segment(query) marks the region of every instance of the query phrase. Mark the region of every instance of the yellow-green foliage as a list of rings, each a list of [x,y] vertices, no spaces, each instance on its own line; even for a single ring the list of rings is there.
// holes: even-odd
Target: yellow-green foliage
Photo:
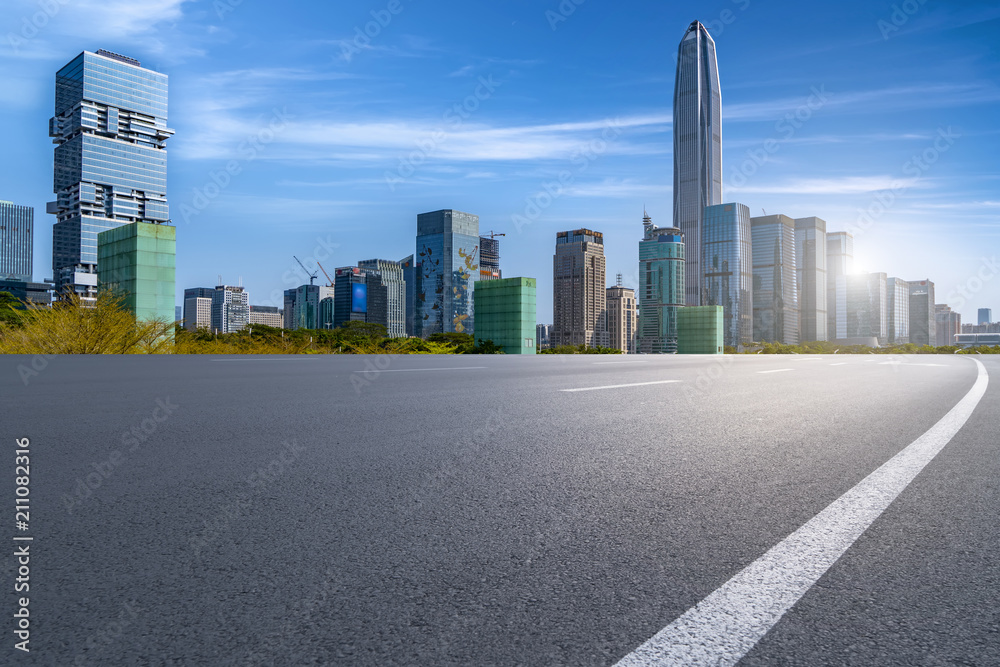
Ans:
[[[78,296],[72,295],[64,302],[54,304],[52,308],[32,306],[21,312],[18,326],[0,328],[0,353],[15,354],[158,354],[171,352],[173,323],[159,320],[136,321],[132,313],[124,307],[122,298],[109,291],[102,291],[93,306],[84,305]]]

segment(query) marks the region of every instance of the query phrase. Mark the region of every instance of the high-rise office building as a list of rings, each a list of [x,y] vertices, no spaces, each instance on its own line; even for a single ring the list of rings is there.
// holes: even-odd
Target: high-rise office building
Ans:
[[[834,340],[840,338],[846,338],[846,324],[840,321],[838,313],[842,312],[846,313],[846,283],[841,282],[841,288],[838,292],[838,279],[842,279],[853,272],[853,236],[847,232],[827,232],[827,304],[828,340]]]
[[[277,306],[249,305],[249,325],[261,325],[279,328],[283,328],[283,313]]]
[[[935,307],[935,290],[934,283],[929,280],[922,280],[918,281],[909,281],[910,293],[910,342],[919,345],[934,345],[937,339],[936,334]]]
[[[493,279],[477,281],[474,286],[476,295],[474,302],[476,322],[475,340],[478,345],[490,340],[507,354],[536,355],[535,325],[537,318],[536,302],[537,286],[535,278],[516,277],[505,279]]]
[[[735,202],[706,207],[703,220],[701,253],[702,287],[701,301],[705,305],[718,305],[723,307],[724,345],[738,348],[753,341],[753,266],[752,262],[750,212],[747,206]]]
[[[416,292],[416,277],[414,256],[412,254],[398,261],[402,268],[403,276],[403,280],[405,284],[405,335],[408,337],[414,336],[415,296]]]
[[[956,341],[956,337],[962,333],[961,314],[952,310],[947,304],[935,304],[935,319],[936,339],[934,344],[937,346],[948,346],[955,345]]]
[[[682,231],[689,251],[686,263],[685,288],[687,305],[701,305],[703,271],[700,265],[703,217],[706,206],[722,204],[721,95],[715,45],[705,26],[695,20],[689,25],[679,46],[673,104],[673,170],[674,226]]]
[[[536,324],[536,339],[539,349],[548,349],[550,346],[550,334],[552,325],[546,324]]]
[[[143,68],[136,60],[101,50],[96,53],[82,52],[56,74],[55,115],[50,121],[49,133],[56,145],[53,189],[58,198],[49,204],[46,212],[57,215],[53,231],[53,275],[58,293],[72,290],[89,301],[97,295],[97,237],[100,232],[135,222],[161,224],[170,221],[166,193],[167,160],[166,141],[174,132],[167,127],[167,75]]]
[[[492,236],[482,236],[480,239],[480,280],[493,280],[500,279],[502,275],[500,268],[500,252],[499,248],[500,240]]]
[[[210,330],[212,326],[212,304],[215,289],[209,288],[188,288],[184,290],[183,314],[184,328],[190,331],[195,331],[200,328]]]
[[[609,341],[609,347],[620,350],[625,354],[636,354],[637,322],[637,308],[635,290],[625,287],[621,283],[621,277],[619,273],[617,285],[606,289],[606,300]]]
[[[284,320],[286,329],[308,329],[312,330],[332,328],[332,321],[322,319],[320,312],[320,304],[324,299],[333,297],[334,288],[327,286],[310,284],[300,286],[293,290],[286,290],[284,294]]]
[[[0,201],[0,280],[30,283],[33,279],[33,222],[34,208],[26,206],[20,206],[8,201]]]
[[[798,327],[799,321],[797,278],[797,266],[795,252],[795,221],[786,215],[771,215],[751,218],[751,227],[753,267],[753,300],[754,340],[761,342],[776,342],[796,345],[799,341]]]
[[[479,219],[477,215],[447,209],[418,215],[416,245],[414,335],[425,338],[434,333],[443,332],[474,333],[473,284],[479,277]]]
[[[583,345],[587,347],[608,346],[606,302],[606,265],[603,234],[587,229],[578,229],[571,231],[558,232],[556,236],[556,249],[553,261],[553,308],[554,322],[550,337],[552,346],[571,345]]]
[[[174,323],[174,307],[176,299],[175,269],[176,259],[176,227],[168,225],[157,225],[141,222],[136,222],[101,231],[97,236],[97,269],[98,287],[114,289],[124,297],[123,305],[134,314],[137,320],[159,320]]]
[[[389,287],[384,283],[382,271],[376,270],[369,270],[359,267],[342,267],[335,270],[336,274],[333,301],[333,328],[337,328],[350,321],[356,321],[381,324],[389,331]],[[397,312],[396,318],[398,331],[399,316]]]
[[[213,331],[219,334],[235,333],[242,330],[248,326],[250,309],[249,302],[249,296],[242,286],[234,286],[220,285],[215,288],[212,295],[212,322],[211,327]]]
[[[827,248],[826,222],[818,217],[795,218],[795,234],[797,281],[799,300],[799,341],[827,341],[828,330],[827,311],[827,279],[826,274]]]
[[[886,283],[887,317],[887,342],[892,345],[898,345],[910,342],[909,321],[909,283],[898,278],[888,277]]]
[[[643,220],[643,239],[639,244],[639,307],[637,337],[638,352],[657,354],[677,352],[677,320],[679,310],[685,306],[686,246],[683,233],[676,227],[659,228],[653,224],[649,215],[645,214]]]
[[[979,325],[992,323],[992,312],[990,308],[979,308],[978,311],[978,323]]]
[[[842,338],[851,339],[876,339],[879,345],[886,344],[888,337],[888,314],[886,284],[888,279],[885,273],[867,273],[865,274],[851,274],[845,277],[846,287],[846,310],[845,317],[846,335]]]
[[[407,291],[408,287],[405,282],[403,265],[399,262],[389,260],[374,259],[360,261],[357,266],[369,275],[378,275],[382,286],[385,290],[386,306],[386,312],[385,323],[388,337],[393,338],[406,337],[406,324],[407,316],[406,309]]]

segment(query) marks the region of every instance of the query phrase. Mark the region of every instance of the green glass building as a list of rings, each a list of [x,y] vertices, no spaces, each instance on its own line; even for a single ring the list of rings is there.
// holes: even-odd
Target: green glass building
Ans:
[[[120,226],[100,233],[97,237],[98,287],[115,289],[125,294],[125,304],[135,315],[137,320],[161,318],[169,322],[174,322],[176,246],[176,228],[172,226],[137,222]]]
[[[683,234],[679,228],[658,228],[647,214],[643,216],[644,239],[639,243],[639,290],[636,296],[639,307],[637,335],[637,346],[640,353],[673,353],[677,351],[677,322],[678,312],[683,309],[685,300],[685,246]]]
[[[677,353],[682,354],[722,354],[724,350],[724,306],[718,306],[692,306],[681,308],[678,313],[678,346]]]
[[[475,339],[477,344],[489,340],[501,347],[506,354],[536,354],[537,292],[536,279],[517,277],[505,279],[474,282],[474,297]]]

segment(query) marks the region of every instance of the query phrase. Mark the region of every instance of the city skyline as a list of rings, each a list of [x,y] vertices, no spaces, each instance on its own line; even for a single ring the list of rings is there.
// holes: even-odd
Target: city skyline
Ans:
[[[633,223],[643,202],[656,220],[670,219],[671,111],[675,46],[692,19],[703,21],[717,45],[723,96],[725,198],[796,218],[815,215],[828,221],[828,231],[854,231],[858,269],[906,277],[928,275],[938,286],[938,299],[974,322],[977,309],[996,302],[1000,282],[976,281],[979,271],[990,273],[979,247],[997,208],[990,162],[997,133],[986,121],[1000,97],[994,84],[997,60],[987,49],[999,12],[985,3],[956,9],[928,7],[893,21],[892,4],[793,13],[740,1],[695,11],[632,3],[650,19],[627,30],[649,31],[610,58],[588,54],[585,41],[596,35],[622,39],[627,27],[596,6],[582,5],[565,18],[554,8],[510,7],[468,16],[408,5],[364,45],[353,40],[384,7],[375,4],[334,20],[323,7],[308,5],[328,34],[319,60],[309,25],[300,50],[262,49],[255,24],[268,25],[266,9],[240,5],[220,14],[213,8],[166,2],[155,8],[132,7],[113,29],[84,29],[105,15],[84,16],[73,6],[62,7],[31,39],[4,40],[5,96],[4,127],[18,129],[3,138],[12,152],[21,152],[18,169],[4,165],[9,190],[0,197],[36,208],[35,281],[46,277],[51,249],[43,203],[51,198],[51,148],[44,148],[54,71],[82,50],[122,52],[171,77],[170,125],[179,133],[170,141],[169,198],[178,234],[178,304],[181,288],[244,277],[255,302],[281,306],[272,296],[306,282],[291,255],[345,266],[371,256],[400,257],[412,253],[412,219],[418,212],[452,207],[480,214],[483,228],[508,233],[501,243],[504,274],[539,277],[539,320],[552,310],[545,275],[532,268],[546,261],[554,231],[596,227],[607,235],[608,276],[623,272],[625,286],[637,287]],[[422,29],[442,19],[452,28],[481,26],[484,34],[441,42]],[[762,29],[784,25],[790,37],[778,53],[756,43]],[[23,16],[30,22],[37,5],[13,2],[2,10],[17,37]],[[930,249],[918,237],[942,224],[962,231]],[[796,27],[821,20],[830,36],[795,37]],[[564,170],[571,176],[546,206],[545,187]],[[223,260],[210,250],[223,237],[235,252]],[[857,64],[877,56],[886,65],[871,73]],[[278,44],[293,26],[279,21],[273,26]],[[509,46],[493,34],[502,24],[515,38]],[[414,87],[401,86],[415,69],[427,70]],[[947,298],[963,286],[972,297]]]

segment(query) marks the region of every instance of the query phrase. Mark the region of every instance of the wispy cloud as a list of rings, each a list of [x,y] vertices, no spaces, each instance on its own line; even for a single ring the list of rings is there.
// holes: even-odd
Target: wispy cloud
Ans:
[[[915,186],[918,182],[928,184],[929,179],[911,179],[903,180],[887,175],[878,175],[874,176],[851,176],[835,178],[815,178],[799,179],[778,183],[749,184],[741,187],[730,186],[726,191],[735,192],[771,194],[803,194],[846,195],[867,193],[903,187],[908,188]]]

